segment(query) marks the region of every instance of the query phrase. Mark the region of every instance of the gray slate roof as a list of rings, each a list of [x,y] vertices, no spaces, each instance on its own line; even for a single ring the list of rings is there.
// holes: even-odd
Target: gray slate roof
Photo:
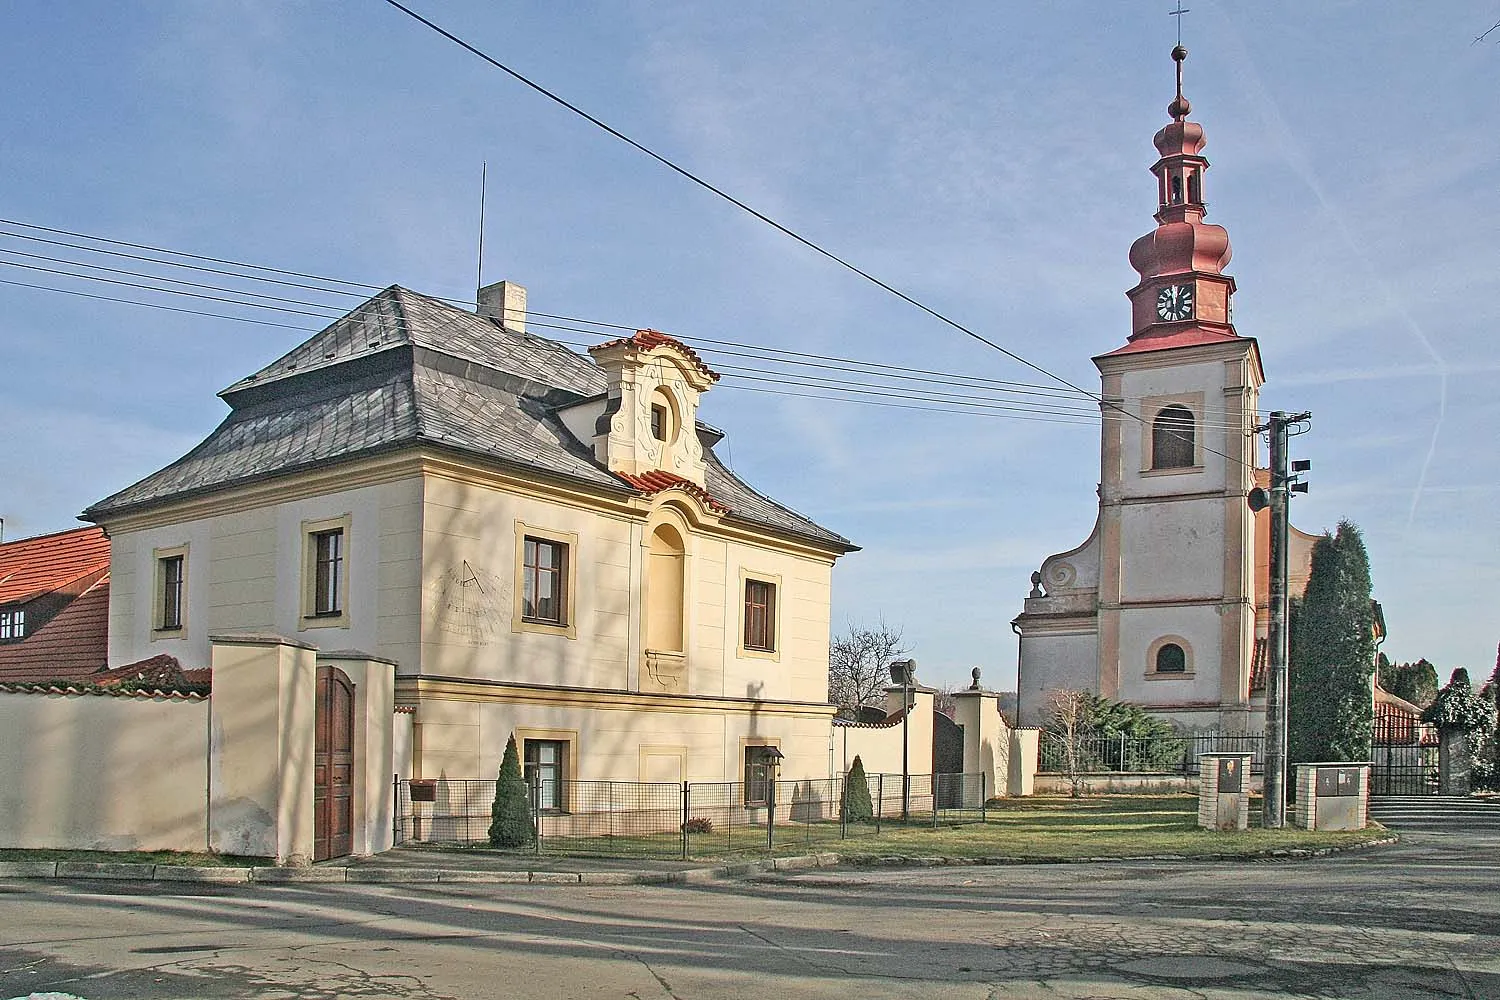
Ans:
[[[395,285],[381,292],[271,364],[220,392],[233,411],[203,443],[164,469],[90,507],[82,516],[95,521],[182,497],[419,443],[448,447],[514,467],[616,493],[633,493],[636,489],[595,461],[591,445],[574,437],[553,412],[555,407],[606,392],[606,376],[592,361],[555,342],[505,328],[489,319]],[[856,548],[848,540],[751,488],[726,468],[706,445],[707,491],[730,511],[725,517],[846,551]]]

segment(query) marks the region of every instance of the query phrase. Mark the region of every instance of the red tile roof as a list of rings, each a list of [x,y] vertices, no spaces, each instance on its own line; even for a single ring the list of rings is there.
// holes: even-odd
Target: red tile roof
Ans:
[[[1268,642],[1266,638],[1257,637],[1254,644],[1252,658],[1250,681],[1250,692],[1265,691],[1268,671]]]
[[[633,345],[642,350],[647,350],[660,346],[672,347],[687,356],[690,360],[705,376],[714,381],[719,380],[721,376],[710,369],[695,351],[682,342],[671,336],[652,329],[637,330],[631,337],[615,339],[589,348],[590,352],[602,350],[619,346]]]
[[[1149,333],[1136,337],[1125,345],[1103,356],[1114,356],[1208,344],[1229,343],[1244,340],[1231,333],[1211,331],[1196,327],[1184,330],[1177,330],[1167,333]]]
[[[45,624],[19,642],[0,644],[0,682],[11,681],[32,682],[59,679],[78,679],[103,669],[107,662],[109,583],[107,574]]]
[[[163,653],[125,666],[106,669],[102,662],[103,647],[100,661],[87,669],[67,669],[54,660],[32,656],[35,665],[20,664],[9,670],[0,659],[0,688],[15,685],[15,689],[180,695],[207,695],[211,686],[211,668],[183,669],[176,657]],[[27,651],[29,643],[0,650],[0,654]]]
[[[0,544],[0,604],[18,603],[59,590],[88,576],[108,569],[111,544],[101,528],[90,526]]]
[[[125,685],[144,690],[178,691],[190,688],[207,688],[211,682],[211,668],[184,669],[176,658],[168,654],[163,653],[126,665],[101,671],[79,679],[104,687],[115,687]]]
[[[706,506],[720,513],[726,513],[730,510],[726,505],[712,497],[706,489],[676,474],[659,470],[654,470],[641,475],[634,475],[619,473],[620,477],[642,492],[651,495],[670,489],[680,489],[693,496]]]

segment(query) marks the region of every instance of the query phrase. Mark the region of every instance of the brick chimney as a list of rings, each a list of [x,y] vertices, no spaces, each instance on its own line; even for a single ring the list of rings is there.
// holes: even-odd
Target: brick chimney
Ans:
[[[502,280],[479,289],[477,295],[477,313],[482,316],[499,321],[504,328],[522,333],[526,333],[526,316],[527,292],[525,287],[515,282]]]

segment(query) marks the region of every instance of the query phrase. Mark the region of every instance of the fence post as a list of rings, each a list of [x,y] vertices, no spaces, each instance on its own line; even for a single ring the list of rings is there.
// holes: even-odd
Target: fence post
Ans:
[[[400,779],[399,774],[393,774],[392,824],[393,846],[400,843],[401,815]]]
[[[939,774],[934,773],[929,777],[929,782],[934,829],[938,828],[939,802],[939,793],[941,785]]]
[[[540,790],[541,785],[540,772],[536,771],[533,775],[531,794],[529,798],[529,803],[534,833],[534,852],[540,855],[542,848],[542,838],[543,834],[541,821]]]
[[[684,779],[681,786],[681,856],[683,860],[687,859],[689,854],[688,825],[690,810],[690,783]]]
[[[980,772],[980,785],[981,789],[980,802],[981,824],[987,821],[987,780],[988,776],[987,772]]]
[[[839,796],[840,831],[840,839],[847,839],[847,810],[848,776],[846,772],[842,777],[836,779]]]
[[[877,837],[880,833],[884,802],[883,784],[884,774],[882,771],[877,777],[877,797],[876,806],[874,810],[875,816],[875,830]]]

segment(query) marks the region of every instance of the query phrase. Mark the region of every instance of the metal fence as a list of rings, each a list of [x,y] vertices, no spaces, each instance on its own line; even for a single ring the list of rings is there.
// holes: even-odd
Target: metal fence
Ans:
[[[1240,752],[1252,754],[1251,774],[1262,774],[1264,770],[1264,734],[1203,734],[1141,739],[1122,736],[1089,737],[1077,741],[1077,771],[1081,773],[1128,773],[1198,775],[1200,754],[1218,752]],[[1054,733],[1043,733],[1039,748],[1039,772],[1044,773],[1069,773],[1067,743]]]
[[[844,775],[836,778],[745,782],[652,783],[620,781],[567,781],[544,798],[539,785],[528,789],[528,812],[536,837],[529,849],[538,853],[661,858],[768,852],[784,848],[808,848],[915,826],[938,826],[984,821],[990,789],[984,773],[923,775],[867,774],[868,804]],[[496,789],[495,779],[396,780],[395,842],[471,844],[487,841]],[[549,800],[559,808],[537,807]]]

